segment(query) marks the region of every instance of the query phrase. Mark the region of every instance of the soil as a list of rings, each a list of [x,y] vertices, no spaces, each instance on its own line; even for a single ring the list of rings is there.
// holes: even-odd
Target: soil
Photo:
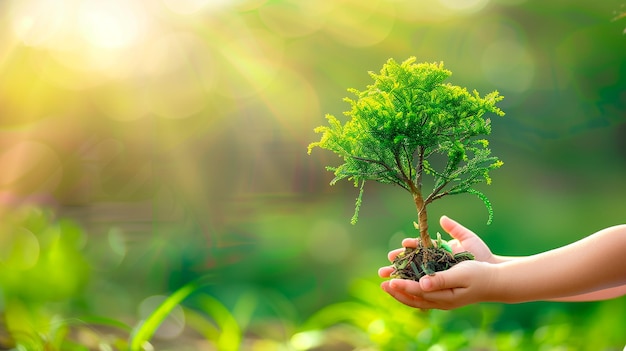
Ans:
[[[417,248],[406,248],[405,251],[396,256],[393,262],[394,270],[391,275],[391,278],[407,279],[417,281],[425,275],[432,275],[439,271],[443,271],[448,269],[460,262],[475,259],[471,253],[466,251],[453,254],[445,248],[436,246],[430,247],[423,247],[419,244]]]

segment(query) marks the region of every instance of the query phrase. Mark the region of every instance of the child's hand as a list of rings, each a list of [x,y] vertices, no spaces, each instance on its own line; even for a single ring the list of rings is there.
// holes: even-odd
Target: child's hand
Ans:
[[[620,257],[626,248],[626,225],[618,225],[606,228],[571,244],[538,254],[522,257],[505,257],[493,255],[484,242],[473,233],[459,224],[446,217],[441,217],[441,225],[454,238],[451,245],[455,251],[466,250],[473,253],[477,259],[464,261],[447,270],[424,276],[417,282],[410,280],[394,279],[383,282],[382,288],[400,302],[413,307],[425,309],[451,309],[478,302],[492,302],[515,303],[545,300],[568,301],[584,301],[610,298],[624,295],[626,291],[626,272],[623,265],[614,265],[615,257]],[[393,269],[392,265],[379,269],[379,275],[384,278],[389,277]],[[404,239],[403,246],[416,246],[416,239]],[[390,251],[389,256],[391,261],[402,249]],[[598,266],[605,267],[598,272]]]
[[[498,259],[494,256],[489,248],[480,237],[462,225],[446,216],[442,216],[440,219],[440,224],[443,229],[452,236],[453,240],[447,241],[455,253],[465,251],[469,251],[474,255],[476,260],[492,263],[497,263]],[[406,247],[415,247],[417,243],[417,239],[406,239],[401,243]]]
[[[474,275],[477,271],[475,269],[476,261],[464,261],[449,270],[444,272],[439,272],[432,276],[425,276],[418,282],[396,279],[382,283],[381,287],[399,301],[410,306],[420,308],[428,308],[449,309],[459,307],[477,301],[469,286],[470,282],[474,284],[477,280]],[[454,252],[469,251],[474,255],[477,261],[495,263],[500,261],[498,257],[494,256],[486,244],[474,233],[457,222],[443,215],[440,220],[441,227],[455,239],[448,242]],[[379,277],[388,278],[393,271],[393,266],[387,266],[379,269]],[[402,247],[416,247],[418,239],[408,238],[402,241]],[[388,257],[391,262],[405,249],[401,248],[389,252]]]
[[[443,215],[440,220],[441,227],[455,239],[448,242],[454,253],[465,251],[469,251],[474,255],[476,260],[492,263],[496,263],[500,262],[499,258],[492,254],[488,246],[474,233],[457,222]],[[393,266],[387,266],[379,269],[379,277],[388,278],[393,270]],[[417,239],[413,238],[407,238],[402,241],[402,246],[415,248],[417,245]],[[388,255],[389,262],[393,262],[394,258],[400,253],[404,251],[404,247],[390,251]]]
[[[492,298],[488,295],[493,276],[498,265],[476,261],[464,261],[445,271],[439,272],[432,276],[427,275],[421,278],[419,282],[402,279],[394,279],[383,282],[380,286],[398,301],[408,306],[423,309],[439,309],[448,310],[483,301],[488,301]]]

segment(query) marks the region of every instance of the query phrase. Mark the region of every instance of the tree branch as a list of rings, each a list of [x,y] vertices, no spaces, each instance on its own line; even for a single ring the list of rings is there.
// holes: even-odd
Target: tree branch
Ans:
[[[410,161],[410,163],[412,162],[412,156],[407,149],[405,144],[404,143],[403,148],[406,159]],[[413,179],[413,168],[411,164],[410,164],[408,177],[409,181],[412,179]]]
[[[415,181],[413,185],[413,187],[417,188],[417,190],[421,189],[423,170],[424,170],[423,166],[424,158],[424,150],[425,150],[423,146],[418,146],[417,153],[417,164],[416,168]]]
[[[403,178],[402,178],[407,184],[411,184],[411,180],[407,175],[405,172],[404,168],[400,159],[399,152],[394,152],[394,159],[398,168],[400,171]]]
[[[424,202],[425,205],[430,203],[437,199],[442,198],[442,197],[450,194],[449,191],[447,191],[445,192],[434,195],[433,196],[434,192],[430,194]]]
[[[394,174],[396,178],[403,181],[403,177],[399,176],[390,166],[385,163],[381,161],[361,157],[352,155],[349,156],[357,160],[376,164],[383,166],[389,173]]]
[[[439,194],[443,189],[446,186],[450,183],[451,179],[450,177],[446,180],[440,185],[433,190],[424,201],[425,204],[428,204],[437,199],[447,194],[447,192],[443,193],[442,193],[440,197]]]

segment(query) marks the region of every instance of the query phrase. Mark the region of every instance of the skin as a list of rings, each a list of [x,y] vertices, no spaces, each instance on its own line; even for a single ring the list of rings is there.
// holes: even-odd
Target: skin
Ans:
[[[449,243],[454,252],[471,251],[477,260],[461,262],[447,271],[439,272],[432,276],[423,276],[419,282],[400,279],[391,279],[382,283],[381,287],[394,298],[405,305],[422,309],[441,309],[448,310],[479,302],[517,303],[542,300],[559,301],[586,301],[608,299],[626,295],[626,262],[623,257],[626,250],[626,225],[618,225],[601,230],[569,245],[534,255],[522,257],[514,257],[494,255],[489,248],[475,233],[444,215],[440,220],[441,227],[454,238]],[[393,270],[392,266],[379,268],[379,277],[388,278]],[[417,239],[403,239],[402,247],[416,247]],[[391,262],[404,248],[390,251],[388,257]]]

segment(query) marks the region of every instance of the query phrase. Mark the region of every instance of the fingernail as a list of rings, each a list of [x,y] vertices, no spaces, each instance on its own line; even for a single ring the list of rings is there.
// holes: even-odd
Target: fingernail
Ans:
[[[421,278],[419,282],[422,289],[426,291],[431,289],[432,287],[432,283],[431,279],[427,276],[425,276]]]

